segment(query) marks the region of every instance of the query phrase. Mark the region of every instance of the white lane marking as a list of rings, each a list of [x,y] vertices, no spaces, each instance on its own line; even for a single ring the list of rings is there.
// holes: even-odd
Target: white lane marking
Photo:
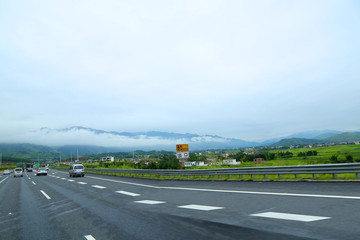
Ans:
[[[158,201],[148,200],[142,200],[140,201],[135,201],[133,202],[147,204],[153,205],[156,204],[162,204],[167,202],[162,201]]]
[[[62,180],[66,180],[66,178],[61,178]]]
[[[116,191],[116,193],[118,193],[130,196],[135,196],[133,197],[137,196],[140,196],[140,194],[130,192],[124,191]]]
[[[77,182],[78,184],[82,184],[83,185],[88,184],[84,182]]]
[[[212,192],[229,193],[250,194],[266,195],[283,196],[304,197],[325,198],[346,199],[351,199],[360,200],[360,196],[350,196],[330,195],[308,194],[285,193],[271,192],[265,192],[245,191],[233,190],[211,189],[187,188],[181,187],[162,187],[143,184],[140,184],[128,182],[109,179],[105,179],[97,177],[93,177],[89,176],[87,177],[90,178],[102,180],[106,181],[115,182],[131,185],[139,186],[158,189],[184,190],[189,191],[195,191]]]
[[[280,219],[285,220],[300,221],[305,222],[309,222],[321,220],[330,219],[331,217],[314,216],[308,215],[292,214],[276,212],[265,212],[263,213],[251,214],[250,216],[262,217],[269,218]]]
[[[0,181],[0,183],[4,182],[9,176],[4,179]]]
[[[33,185],[35,185],[37,184],[33,181],[32,180]]]
[[[71,182],[75,182],[75,180],[70,179],[67,181]]]
[[[105,189],[107,187],[96,185],[92,185],[92,187],[101,189]]]
[[[85,235],[84,237],[88,240],[97,240],[91,235]]]
[[[39,191],[48,199],[52,199],[42,190]]]
[[[54,174],[56,173],[51,173]]]
[[[220,207],[212,206],[200,205],[192,204],[190,205],[178,206],[178,208],[183,208],[197,210],[207,211],[214,210],[224,209],[224,207]]]

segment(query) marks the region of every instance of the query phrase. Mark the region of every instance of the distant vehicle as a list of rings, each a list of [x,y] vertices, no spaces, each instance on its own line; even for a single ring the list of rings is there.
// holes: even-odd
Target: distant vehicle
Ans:
[[[25,167],[25,163],[17,163],[16,166],[16,168],[22,168],[24,171]]]
[[[69,172],[69,177],[73,177],[78,176],[84,177],[85,173],[84,171],[85,169],[83,165],[81,164],[74,164],[70,167]]]
[[[23,177],[23,169],[21,168],[15,168],[14,173],[14,177],[20,177],[18,176]]]
[[[12,172],[8,169],[7,169],[3,171],[3,175],[8,175]]]
[[[33,164],[26,164],[26,171],[29,172],[33,172]]]
[[[43,168],[39,168],[37,171],[37,175],[36,173],[37,176],[42,175],[47,175],[47,169],[42,167]]]

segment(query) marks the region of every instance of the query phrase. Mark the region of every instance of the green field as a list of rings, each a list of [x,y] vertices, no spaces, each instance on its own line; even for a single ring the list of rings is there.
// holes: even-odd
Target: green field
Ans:
[[[336,163],[342,163],[349,162],[346,158],[347,155],[351,155],[353,159],[351,162],[360,162],[360,145],[341,145],[337,146],[320,147],[308,148],[285,149],[277,150],[267,150],[267,152],[276,154],[275,160],[267,160],[267,163],[256,164],[252,162],[244,162],[240,165],[234,165],[230,167],[251,167],[272,166],[283,166],[300,165],[323,164],[327,164],[334,163],[329,160],[332,156],[336,155],[338,159]],[[311,156],[299,157],[298,155],[300,152],[305,153],[309,151],[314,151],[318,152],[316,156]],[[202,167],[191,167],[191,169],[204,169],[217,168],[228,167],[230,166],[204,166]],[[285,152],[287,151],[293,153],[293,157],[287,158],[282,157],[277,153],[281,152]],[[236,153],[236,151],[227,151],[227,153]],[[211,155],[211,157],[216,157],[216,155]]]

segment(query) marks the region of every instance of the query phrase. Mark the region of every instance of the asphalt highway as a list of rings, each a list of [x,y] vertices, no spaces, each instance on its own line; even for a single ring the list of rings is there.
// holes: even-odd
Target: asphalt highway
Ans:
[[[248,239],[275,239],[279,240],[306,239],[360,239],[360,198],[359,183],[279,182],[241,182],[152,180],[88,174],[84,177],[70,178],[67,172],[50,170],[47,176],[36,176],[36,173],[25,173],[23,178],[15,178],[11,175],[0,175],[0,239],[98,239]]]

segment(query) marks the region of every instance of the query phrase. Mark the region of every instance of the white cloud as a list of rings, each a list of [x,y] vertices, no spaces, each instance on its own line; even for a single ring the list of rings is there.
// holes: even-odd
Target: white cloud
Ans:
[[[0,52],[0,63],[3,67],[0,71],[0,108],[7,113],[0,121],[3,128],[16,130],[16,125],[25,130],[47,126],[56,128],[74,125],[82,125],[124,131],[150,130],[179,131],[220,135],[249,139],[291,131],[311,130],[320,126],[325,122],[331,128],[343,129],[354,128],[360,117],[354,110],[360,103],[355,97],[349,101],[348,95],[360,87],[358,64],[360,55],[357,11],[352,2],[304,1],[281,2],[275,1],[257,1],[247,2],[215,1],[184,1],[175,3],[167,1],[143,1],[129,2],[107,1],[54,1],[24,2],[5,1],[0,9]],[[331,105],[317,104],[324,101],[331,102],[336,95],[336,102]],[[347,83],[333,88],[331,83],[338,81]],[[336,113],[351,116],[342,120]],[[290,126],[286,130],[281,126]]]

